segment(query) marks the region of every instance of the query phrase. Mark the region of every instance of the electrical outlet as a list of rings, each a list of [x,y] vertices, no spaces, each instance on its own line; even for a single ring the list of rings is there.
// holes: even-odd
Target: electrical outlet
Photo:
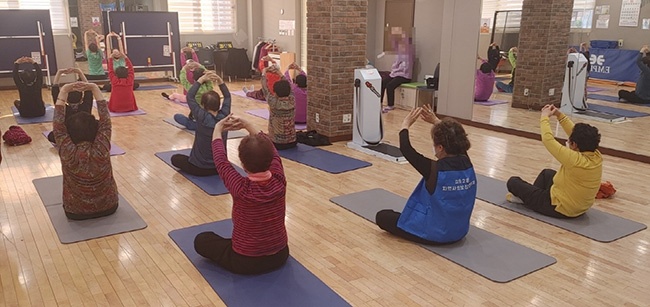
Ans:
[[[529,90],[530,89],[526,88],[524,90],[524,96],[529,96]]]
[[[352,115],[350,114],[344,114],[343,117],[342,122],[345,123],[350,123],[352,118]]]
[[[320,121],[319,113],[315,113],[315,119],[316,123],[319,123]]]
[[[549,90],[549,96],[553,96],[555,94],[555,90],[556,89],[552,88],[550,89]]]

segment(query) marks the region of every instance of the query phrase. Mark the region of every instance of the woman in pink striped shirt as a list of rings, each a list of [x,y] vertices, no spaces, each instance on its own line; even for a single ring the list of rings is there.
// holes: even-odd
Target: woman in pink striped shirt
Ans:
[[[232,238],[224,238],[212,232],[199,233],[194,241],[195,249],[199,255],[212,260],[225,269],[237,274],[260,274],[276,270],[285,264],[289,254],[287,235],[285,226],[286,192],[286,181],[281,160],[271,140],[248,122],[230,115],[215,125],[212,144],[213,158],[217,170],[233,199],[232,215],[233,225]],[[243,138],[239,146],[239,158],[248,176],[241,176],[228,161],[222,139],[222,132],[245,129],[251,134]]]

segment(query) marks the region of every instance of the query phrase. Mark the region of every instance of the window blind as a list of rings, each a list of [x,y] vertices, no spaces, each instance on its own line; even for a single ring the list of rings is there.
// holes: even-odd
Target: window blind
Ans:
[[[12,9],[39,10],[48,9],[50,12],[50,16],[52,25],[53,33],[69,33],[68,16],[68,5],[66,0],[4,0],[0,2],[0,9]]]
[[[181,34],[202,34],[225,33],[234,33],[236,30],[236,7],[235,0],[168,0],[168,11],[173,12],[178,12],[180,28]]]

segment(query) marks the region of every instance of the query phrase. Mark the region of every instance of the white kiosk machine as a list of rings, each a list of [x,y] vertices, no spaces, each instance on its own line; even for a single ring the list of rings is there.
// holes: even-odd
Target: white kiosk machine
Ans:
[[[580,53],[570,53],[568,56],[562,93],[562,98],[560,110],[567,115],[574,115],[602,121],[613,122],[625,120],[625,117],[621,117],[616,115],[590,110],[586,100],[585,94],[586,80],[588,72],[587,68],[589,59],[587,59]]]
[[[381,116],[382,112],[382,107],[380,99],[381,77],[378,71],[374,68],[365,68],[363,69],[355,69],[354,76],[355,83],[353,115],[353,140],[346,145],[351,148],[379,157],[396,162],[407,162],[398,147],[392,146],[381,142],[383,138],[383,124]]]

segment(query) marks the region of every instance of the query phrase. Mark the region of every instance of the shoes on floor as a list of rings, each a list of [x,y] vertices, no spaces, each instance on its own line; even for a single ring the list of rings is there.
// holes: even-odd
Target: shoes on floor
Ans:
[[[382,113],[386,113],[390,112],[390,111],[395,109],[395,107],[393,106],[386,106],[382,109]]]
[[[248,88],[244,86],[243,89],[242,87],[243,92],[247,94],[247,93],[252,90],[249,90]]]
[[[523,204],[523,201],[519,198],[515,196],[511,193],[507,193],[506,195],[506,199],[507,201],[512,203]]]
[[[161,94],[164,98],[169,99],[170,99],[168,94],[164,92],[161,93]]]

